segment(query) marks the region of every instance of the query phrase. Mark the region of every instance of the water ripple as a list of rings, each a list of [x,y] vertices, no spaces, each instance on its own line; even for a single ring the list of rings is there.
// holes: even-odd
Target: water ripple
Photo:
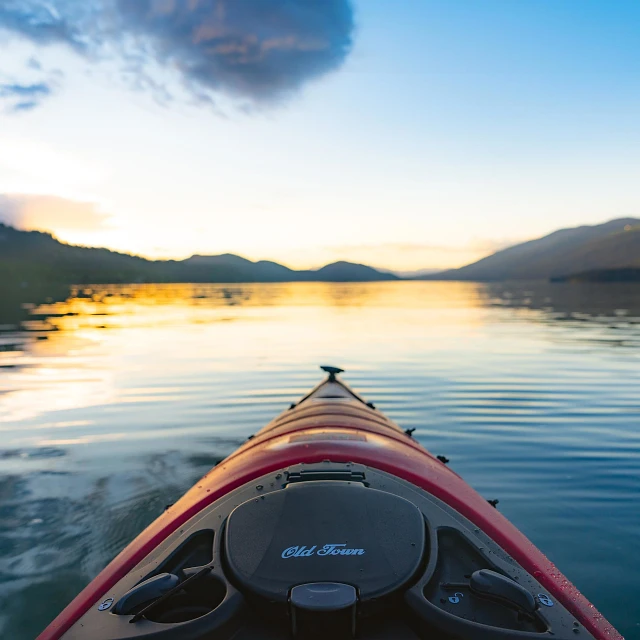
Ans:
[[[215,464],[320,380],[318,364],[337,364],[347,369],[347,381],[436,454],[446,454],[452,467],[488,498],[500,498],[500,509],[560,567],[628,638],[640,639],[636,613],[615,595],[623,592],[630,603],[640,598],[640,556],[635,552],[640,529],[640,287],[402,282],[373,284],[176,285],[83,287],[67,298],[27,306],[0,319],[0,599],[11,604],[0,613],[0,634],[19,640],[31,639],[122,547]],[[32,602],[47,603],[34,612]]]

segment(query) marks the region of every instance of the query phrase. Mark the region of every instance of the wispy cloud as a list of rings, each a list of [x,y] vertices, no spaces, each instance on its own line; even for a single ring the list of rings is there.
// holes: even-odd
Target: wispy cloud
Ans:
[[[34,84],[0,84],[0,97],[9,97],[32,98],[32,99],[39,98],[50,95],[51,91],[51,87],[45,83],[36,83]]]
[[[16,112],[25,112],[30,111],[36,108],[40,104],[32,99],[31,101],[26,101],[15,103],[10,109],[11,111]]]
[[[36,58],[35,57],[31,57],[27,62],[27,66],[28,68],[36,71],[40,71],[42,69],[42,65],[40,61]]]
[[[24,62],[23,71],[16,71],[15,65],[12,73],[8,75],[0,65],[0,106],[4,107],[4,111],[13,112],[28,111],[38,106],[56,92],[64,75],[60,69],[47,69],[37,57],[33,56]],[[2,30],[3,24],[1,18],[3,10],[0,6],[0,38],[4,35]]]
[[[38,45],[65,44],[88,61],[117,60],[123,74],[132,79],[132,84],[153,92],[169,92],[165,80],[172,76],[191,97],[209,103],[216,94],[224,94],[256,104],[273,103],[287,97],[313,79],[339,68],[351,51],[354,23],[351,0],[88,0],[81,2],[70,0],[5,0],[0,7],[0,27]]]
[[[61,0],[46,2],[39,0],[5,0],[0,6],[0,26],[6,30],[15,32],[39,44],[43,45],[64,42],[72,45],[76,48],[82,48],[82,43],[79,39],[79,35],[73,23],[80,17],[77,8],[72,8],[74,3],[78,5],[84,4]],[[74,18],[64,14],[74,14]],[[90,0],[87,4],[92,4]]]

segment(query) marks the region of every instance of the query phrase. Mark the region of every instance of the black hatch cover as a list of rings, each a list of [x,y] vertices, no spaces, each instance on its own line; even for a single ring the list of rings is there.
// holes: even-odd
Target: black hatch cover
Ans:
[[[388,595],[408,582],[420,566],[425,548],[425,524],[420,510],[407,500],[385,492],[368,488],[361,484],[336,481],[315,481],[291,485],[240,505],[229,515],[225,537],[226,560],[231,573],[242,590],[274,602],[286,602],[293,586],[311,583],[341,583],[356,586],[360,602]]]

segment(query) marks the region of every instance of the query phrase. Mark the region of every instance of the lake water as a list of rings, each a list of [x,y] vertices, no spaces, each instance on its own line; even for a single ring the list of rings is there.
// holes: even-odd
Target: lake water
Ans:
[[[640,287],[599,285],[488,285],[465,283],[398,282],[365,284],[191,285],[96,287],[78,290],[44,304],[19,306],[14,296],[0,301],[0,598],[0,636],[13,640],[31,640],[126,544],[213,465],[320,380],[319,363],[345,367],[344,379],[402,426],[416,429],[414,436],[435,454],[446,454],[452,467],[484,496],[501,500],[498,508],[541,548],[628,639],[640,639]]]

